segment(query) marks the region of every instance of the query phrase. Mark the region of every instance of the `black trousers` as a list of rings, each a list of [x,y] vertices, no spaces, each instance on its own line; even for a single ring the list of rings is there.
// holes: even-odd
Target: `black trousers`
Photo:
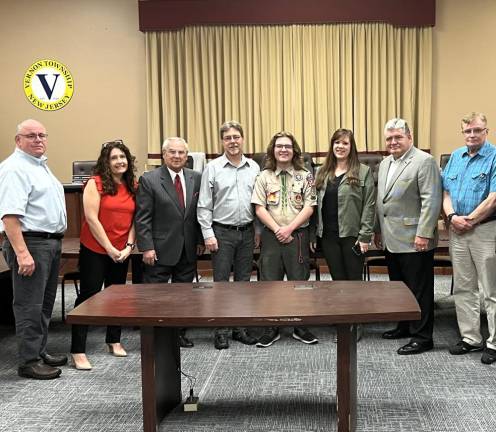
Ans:
[[[128,265],[128,260],[122,263],[116,263],[107,255],[94,252],[82,245],[80,246],[79,267],[81,276],[80,283],[80,292],[75,302],[75,307],[77,306],[100,291],[103,285],[105,287],[115,284],[125,284],[127,275]],[[72,325],[72,332],[71,353],[85,353],[88,325]],[[121,331],[121,326],[107,326],[106,343],[116,343],[120,341]]]
[[[421,309],[421,319],[417,321],[405,321],[398,323],[398,329],[409,331],[412,336],[411,342],[425,342],[432,341],[434,318],[434,250],[424,252],[402,253],[392,253],[386,250],[386,257],[388,268],[389,277],[391,281],[402,281],[407,285],[414,295]]]
[[[197,265],[197,261],[189,262],[186,257],[185,249],[183,249],[179,262],[173,266],[160,265],[156,263],[153,267],[145,264],[143,266],[144,271],[143,276],[143,283],[167,283],[170,281],[173,283],[190,283],[193,281],[196,271]],[[178,329],[183,336],[186,332],[185,328]]]
[[[355,237],[345,237],[341,238],[336,235],[324,235],[320,240],[322,251],[330,272],[331,276],[333,280],[362,280],[364,258],[363,254],[358,256],[354,253],[352,249],[358,239]]]
[[[195,275],[197,263],[196,261],[188,262],[186,256],[184,247],[178,264],[172,266],[160,265],[156,263],[152,266],[144,264],[143,267],[144,271],[143,276],[143,283],[167,283],[170,281],[173,283],[180,283],[184,282],[191,283],[193,280]]]

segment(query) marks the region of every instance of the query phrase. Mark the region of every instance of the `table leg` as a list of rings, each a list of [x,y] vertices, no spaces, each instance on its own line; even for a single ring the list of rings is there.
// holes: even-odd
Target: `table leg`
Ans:
[[[159,424],[165,415],[177,406],[181,401],[180,351],[178,341],[178,330],[174,328],[160,327],[141,327],[141,354],[142,376],[143,420],[143,432],[156,432]]]
[[[348,324],[338,324],[337,329],[338,338],[337,349],[337,402],[338,432],[354,432],[356,427],[357,380],[356,333],[356,325]]]

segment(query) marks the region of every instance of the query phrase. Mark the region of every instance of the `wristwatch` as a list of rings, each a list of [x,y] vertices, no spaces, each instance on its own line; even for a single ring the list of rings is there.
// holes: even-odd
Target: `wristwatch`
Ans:
[[[457,216],[459,215],[455,212],[451,213],[447,216],[448,221],[451,222],[453,217],[456,216]]]
[[[133,250],[134,250],[136,245],[133,243],[126,243],[126,246],[130,247],[132,251]]]

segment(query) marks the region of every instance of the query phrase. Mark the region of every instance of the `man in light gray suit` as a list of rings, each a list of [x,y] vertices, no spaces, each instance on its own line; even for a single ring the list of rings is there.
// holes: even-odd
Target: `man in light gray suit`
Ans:
[[[417,354],[434,348],[432,339],[434,315],[434,275],[433,270],[434,250],[437,245],[437,226],[442,200],[441,180],[439,168],[432,156],[414,147],[412,134],[406,120],[395,118],[388,121],[385,126],[385,136],[386,148],[390,155],[382,161],[379,168],[377,206],[377,218],[381,231],[376,233],[375,240],[376,246],[385,250],[389,276],[391,281],[403,281],[416,297],[421,309],[421,319],[417,321],[399,323],[395,329],[385,332],[382,338],[395,339],[411,336],[410,342],[397,350],[399,355]]]
[[[136,197],[136,206],[135,225],[138,249],[143,252],[144,272],[144,282],[147,283],[192,282],[196,271],[197,255],[201,255],[204,249],[201,231],[197,218],[197,204],[201,180],[201,174],[185,167],[188,155],[188,146],[184,139],[177,137],[165,139],[162,150],[165,165],[152,171],[144,173],[140,179]],[[193,343],[185,336],[185,330],[181,329],[179,337],[180,347],[192,347]]]

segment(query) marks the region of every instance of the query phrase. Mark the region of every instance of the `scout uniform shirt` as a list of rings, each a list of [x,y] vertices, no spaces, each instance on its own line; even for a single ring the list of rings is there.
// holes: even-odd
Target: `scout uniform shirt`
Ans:
[[[256,179],[251,202],[254,204],[264,206],[277,224],[281,226],[286,226],[290,224],[305,206],[311,207],[317,205],[316,193],[313,175],[305,169],[299,170],[295,170],[292,166],[286,170],[282,170],[278,168],[274,171],[266,169],[262,171]],[[308,221],[300,227],[308,227]]]

